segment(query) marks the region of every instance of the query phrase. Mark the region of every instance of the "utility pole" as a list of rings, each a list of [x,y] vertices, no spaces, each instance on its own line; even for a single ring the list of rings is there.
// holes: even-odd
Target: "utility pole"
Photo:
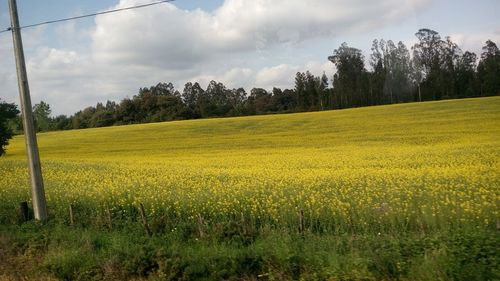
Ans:
[[[19,90],[25,138],[27,155],[29,164],[30,179],[32,191],[32,199],[35,219],[41,221],[47,221],[47,212],[43,181],[39,154],[35,130],[34,126],[32,108],[26,68],[20,28],[16,0],[9,0],[9,4],[11,20],[11,28],[12,32],[17,72]]]

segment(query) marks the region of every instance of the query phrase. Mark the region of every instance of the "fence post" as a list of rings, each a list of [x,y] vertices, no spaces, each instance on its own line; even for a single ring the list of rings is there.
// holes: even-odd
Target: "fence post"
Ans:
[[[203,230],[203,226],[204,222],[203,218],[201,214],[198,214],[198,226],[199,234],[200,238],[202,238],[206,235],[205,234]]]
[[[27,222],[29,219],[29,210],[28,203],[25,201],[24,201],[19,204],[19,216],[21,223]]]
[[[147,219],[143,204],[141,202],[140,204],[140,212],[144,227],[145,227],[146,232],[148,236],[152,236],[151,230],[150,230]]]
[[[112,222],[112,215],[110,210],[109,205],[106,205],[106,211],[108,226],[111,231],[113,227]]]
[[[299,215],[299,232],[300,234],[304,234],[305,229],[304,216],[304,211],[302,210],[300,210]]]
[[[74,217],[74,211],[73,204],[70,204],[69,207],[69,213],[70,221],[70,225],[73,226],[75,222]]]
[[[243,235],[247,236],[246,235],[248,234],[247,229],[247,225],[244,214],[243,213],[242,211],[241,216],[241,224],[243,231]]]

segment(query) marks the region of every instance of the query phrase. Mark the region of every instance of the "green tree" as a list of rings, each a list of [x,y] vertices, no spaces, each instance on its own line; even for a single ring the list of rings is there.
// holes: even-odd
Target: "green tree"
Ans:
[[[9,127],[7,123],[10,120],[16,118],[19,113],[15,104],[7,103],[0,100],[0,157],[6,152],[5,148],[8,144],[10,138],[12,138],[13,134],[12,130]]]
[[[477,58],[476,54],[466,51],[463,55],[458,58],[457,64],[455,68],[455,93],[457,97],[469,97],[476,96],[480,93],[478,92],[477,85],[476,64]]]
[[[185,86],[181,96],[182,100],[186,107],[186,119],[196,119],[202,117],[201,112],[200,104],[201,100],[201,96],[202,96],[204,91],[198,83],[194,83],[188,82]]]
[[[98,103],[95,108],[96,109],[91,118],[90,119],[89,126],[92,127],[104,127],[113,125],[116,121],[115,112],[116,105],[114,102],[108,101],[105,107],[102,103]]]
[[[400,41],[397,45],[391,40],[386,41],[382,39],[380,41],[374,40],[372,44],[372,53],[370,59],[370,64],[374,72],[370,76],[370,104],[393,103],[402,102],[411,100],[411,64],[410,53],[404,44]]]
[[[297,102],[297,110],[300,111],[306,111],[309,105],[307,94],[307,78],[305,73],[298,72],[296,73],[295,82],[295,90],[294,88],[295,95],[295,99]]]
[[[157,102],[158,111],[154,113],[151,120],[154,122],[159,122],[183,119],[183,115],[185,114],[185,107],[183,103],[179,92],[175,91],[173,93],[162,95],[158,97]]]
[[[204,102],[206,106],[203,111],[203,117],[220,116],[229,116],[231,109],[231,105],[229,100],[231,95],[231,91],[227,89],[225,85],[221,82],[211,81],[207,87],[206,91],[204,92],[204,96],[207,100]]]
[[[372,105],[381,104],[383,103],[384,91],[384,87],[386,79],[387,73],[384,62],[384,55],[381,49],[385,48],[385,42],[382,38],[381,40],[374,39],[372,43],[372,52],[369,63],[373,71],[370,76],[370,85],[369,90],[370,102]]]
[[[441,59],[442,49],[444,42],[436,31],[428,29],[421,29],[415,34],[419,41],[413,47],[414,66],[416,70],[420,72],[421,82],[419,86],[421,91],[421,98],[429,100],[440,100],[443,95],[439,86],[441,71]]]
[[[483,48],[483,52],[481,55],[481,60],[478,66],[478,77],[480,85],[480,90],[481,96],[500,95],[500,51],[497,46],[492,40],[488,40]]]
[[[370,99],[370,105],[378,105],[383,103],[384,92],[384,88],[386,77],[386,71],[383,66],[383,62],[380,58],[377,61],[372,63],[373,71],[370,76],[370,87],[369,91]]]
[[[91,120],[93,116],[96,111],[95,107],[90,106],[78,112],[73,116],[72,120],[72,124],[74,129],[80,129],[91,128]]]
[[[120,125],[127,124],[131,124],[135,123],[135,117],[137,109],[136,108],[133,102],[130,98],[126,98],[121,101],[117,107],[116,112],[116,124]]]
[[[411,70],[411,59],[409,50],[403,42],[399,41],[395,50],[394,51],[394,55],[393,72],[394,82],[392,86],[395,99],[395,102],[407,102],[413,100],[412,95]]]
[[[282,90],[282,89],[274,87],[272,91],[272,110],[276,112],[290,112],[296,110],[297,105],[295,97],[295,94],[293,90],[289,89]]]
[[[328,78],[325,72],[324,74],[320,77],[322,78],[317,78],[317,90],[319,97],[319,109],[322,110],[328,108],[329,84]]]
[[[452,42],[450,37],[446,37],[446,39],[443,43],[441,49],[441,67],[439,83],[440,92],[443,93],[443,97],[448,98],[452,98],[457,96],[456,87],[456,76],[457,68],[460,58],[462,55],[462,51],[456,43]]]
[[[55,130],[68,130],[72,129],[72,123],[71,118],[69,118],[65,115],[59,115],[54,118],[53,119],[53,125]]]
[[[366,92],[367,88],[366,70],[364,64],[364,57],[362,54],[361,50],[347,46],[347,43],[342,43],[340,47],[334,51],[333,55],[327,58],[333,63],[334,63],[337,69],[337,73],[335,74],[333,83],[334,91],[340,96],[338,97],[340,108],[360,106],[368,104]]]
[[[38,133],[39,132],[43,132],[48,131],[52,129],[52,121],[50,117],[51,111],[49,104],[44,102],[45,101],[41,101],[40,103],[34,105],[33,108],[33,114],[35,123],[35,127]]]
[[[248,98],[246,108],[247,106],[247,113],[251,115],[259,114],[263,114],[271,111],[272,101],[272,96],[265,89],[259,88],[253,88],[250,93],[250,95]]]
[[[229,112],[230,117],[231,116],[240,116],[244,114],[245,108],[245,102],[247,98],[247,94],[245,90],[243,88],[239,88],[237,89],[233,89],[229,91],[228,92],[228,101],[231,108]]]
[[[384,69],[386,73],[385,77],[384,86],[384,91],[383,89],[384,95],[385,103],[389,103],[391,104],[395,102],[394,86],[396,78],[395,79],[396,57],[396,47],[392,40],[386,41],[381,39],[380,44],[382,51],[382,60]]]
[[[305,74],[306,82],[306,96],[305,96],[308,107],[307,106],[307,111],[316,110],[320,109],[320,101],[321,93],[319,92],[320,84],[321,82],[319,77],[316,77],[308,71],[307,70]]]

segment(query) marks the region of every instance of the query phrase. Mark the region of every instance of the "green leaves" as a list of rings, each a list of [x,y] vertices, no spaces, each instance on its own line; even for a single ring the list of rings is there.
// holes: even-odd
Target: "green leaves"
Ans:
[[[19,112],[16,105],[12,103],[7,103],[0,101],[0,156],[5,153],[5,147],[8,143],[8,140],[12,138],[13,134],[12,130],[8,127],[7,121],[16,117]]]

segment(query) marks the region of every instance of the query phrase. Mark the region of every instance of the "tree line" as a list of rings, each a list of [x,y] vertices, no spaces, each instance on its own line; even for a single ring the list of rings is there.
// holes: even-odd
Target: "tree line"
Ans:
[[[119,102],[109,101],[86,108],[69,117],[64,115],[50,117],[50,106],[45,102],[35,105],[34,112],[37,129],[42,131],[76,129],[177,120],[217,117],[244,116],[262,114],[326,110],[407,102],[500,95],[500,52],[496,44],[490,40],[486,41],[479,59],[475,53],[461,50],[449,37],[443,38],[435,31],[428,29],[420,29],[415,35],[419,41],[409,49],[402,41],[396,43],[391,40],[377,39],[373,40],[370,57],[366,60],[361,50],[344,43],[328,57],[337,70],[334,76],[329,79],[325,74],[316,77],[308,71],[296,73],[294,89],[274,88],[270,91],[260,88],[252,88],[248,94],[244,88],[229,88],[217,81],[211,81],[205,89],[198,83],[187,82],[182,90],[175,89],[172,83],[160,83],[155,86],[140,88],[138,93],[131,98],[125,98]],[[19,117],[17,122],[13,122],[15,131],[22,129]]]

